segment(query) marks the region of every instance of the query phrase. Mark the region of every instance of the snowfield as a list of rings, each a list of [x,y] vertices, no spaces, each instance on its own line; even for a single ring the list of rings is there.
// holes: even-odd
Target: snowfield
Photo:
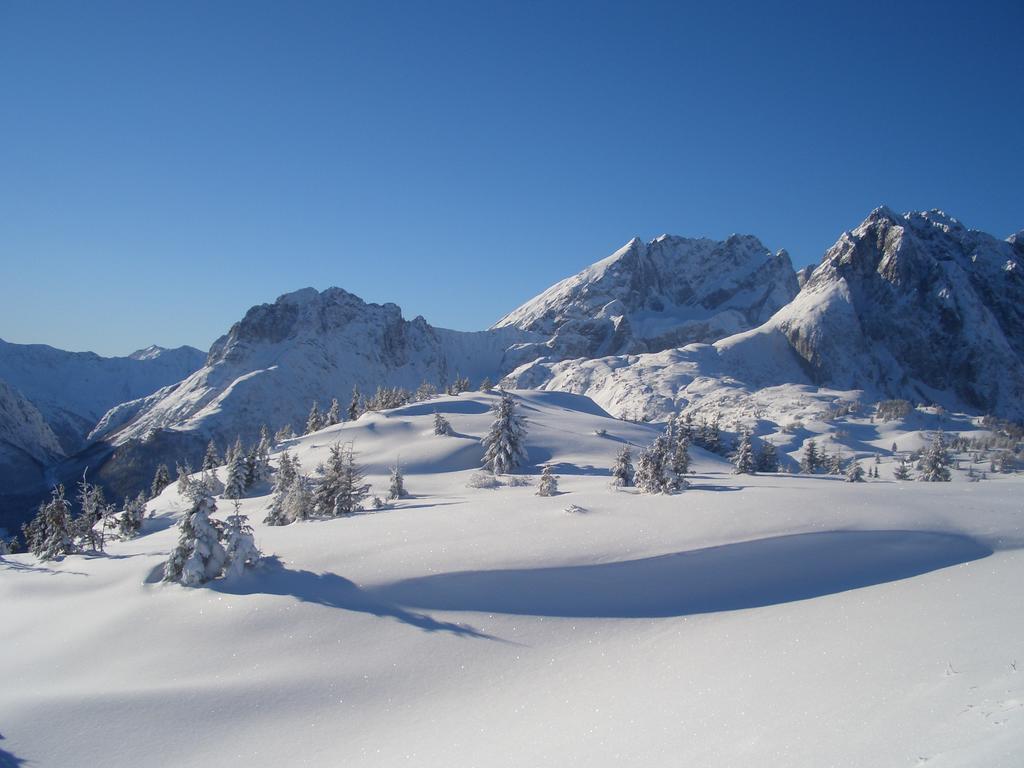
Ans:
[[[377,495],[385,495],[388,467],[400,459],[410,495],[384,510],[281,527],[263,526],[269,486],[242,501],[267,561],[241,577],[194,589],[159,582],[185,502],[173,484],[151,503],[141,537],[109,545],[107,555],[44,563],[27,554],[0,557],[0,766],[273,765],[304,766],[612,766],[1019,766],[1024,752],[1024,485],[1019,475],[995,475],[973,484],[958,470],[952,483],[895,482],[888,447],[915,448],[919,436],[888,425],[850,424],[842,437],[847,456],[881,454],[880,479],[854,485],[829,476],[735,475],[726,460],[694,448],[691,488],[671,497],[609,489],[608,468],[621,445],[647,446],[659,428],[612,419],[586,397],[558,392],[515,392],[527,420],[530,487],[472,488],[495,395],[468,393],[374,414],[285,443],[310,474],[335,441],[352,441]],[[554,465],[560,495],[538,498],[535,485],[542,464]],[[782,450],[794,459],[817,427],[809,422]],[[455,435],[433,435],[434,411],[447,416]],[[230,514],[230,502],[218,501],[218,518]]]

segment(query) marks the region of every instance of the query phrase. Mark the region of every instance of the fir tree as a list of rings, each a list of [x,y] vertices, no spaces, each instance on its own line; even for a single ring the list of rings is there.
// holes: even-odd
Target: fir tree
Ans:
[[[192,507],[183,517],[179,525],[179,539],[165,566],[164,581],[179,582],[186,586],[198,586],[221,575],[228,557],[223,546],[223,525],[209,517],[217,510],[208,482],[200,481],[192,484]]]
[[[50,501],[40,508],[40,524],[29,540],[33,546],[32,553],[44,560],[51,560],[75,552],[71,516],[71,507],[66,499],[63,485],[59,485],[53,490]]]
[[[227,469],[227,474],[225,483],[224,496],[230,499],[239,499],[244,495],[247,476],[246,456],[242,448],[240,437],[235,443],[230,452],[230,457]]]
[[[349,406],[347,410],[347,421],[353,421],[358,419],[362,412],[360,406],[361,400],[361,396],[358,388],[354,385],[352,393],[352,398]]]
[[[548,497],[553,496],[557,494],[557,478],[553,473],[550,465],[545,465],[539,482],[537,496]]]
[[[146,499],[142,491],[133,499],[125,498],[123,507],[118,520],[118,532],[123,539],[130,539],[137,535],[141,529],[144,520],[146,508]]]
[[[951,480],[950,468],[950,458],[948,453],[944,434],[940,431],[934,437],[924,454],[921,461],[921,473],[917,480],[929,482],[947,482]]]
[[[333,515],[338,516],[346,516],[351,515],[362,509],[362,502],[368,494],[368,488],[363,482],[365,474],[361,467],[357,464],[353,444],[349,443],[343,449],[341,453],[341,471],[338,486],[338,492],[334,500]]]
[[[218,454],[215,442],[212,438],[207,446],[202,465],[202,471],[211,471],[220,466],[221,460]]]
[[[338,424],[341,420],[340,404],[337,398],[333,398],[325,419],[325,426],[332,426]]]
[[[240,576],[246,567],[255,566],[262,555],[255,544],[252,528],[249,524],[248,517],[242,514],[240,510],[240,502],[236,499],[234,503],[233,514],[227,518],[224,533],[224,546],[226,558],[225,576]]]
[[[492,391],[494,385],[489,377],[485,377],[482,381],[480,385],[480,390],[483,392],[488,393]]]
[[[312,493],[310,489],[310,479],[303,475],[297,475],[288,486],[283,502],[283,510],[284,518],[289,521],[304,521],[310,519],[314,511],[314,502]]]
[[[290,454],[286,451],[281,454],[275,477],[270,508],[264,520],[265,524],[275,526],[286,525],[291,521],[286,511],[286,499],[292,485],[297,477],[297,469]]]
[[[745,429],[741,434],[740,442],[734,458],[735,474],[755,474],[755,463],[751,433]]]
[[[526,434],[526,422],[516,411],[517,406],[511,395],[503,393],[492,409],[495,417],[491,425],[489,433],[483,440],[484,452],[483,466],[497,476],[510,471],[526,460],[524,442]]]
[[[314,509],[316,514],[323,517],[328,517],[334,515],[335,500],[340,490],[341,479],[344,472],[344,465],[343,448],[339,442],[329,446],[327,459],[316,469],[321,476],[313,493]]]
[[[635,478],[636,487],[643,493],[657,494],[670,492],[672,488],[672,478],[670,474],[668,446],[666,438],[660,434],[649,448],[641,452],[638,460]]]
[[[414,394],[414,400],[417,402],[422,402],[430,400],[437,396],[438,391],[436,386],[426,381],[422,381]]]
[[[806,444],[803,457],[800,464],[801,472],[807,474],[814,474],[820,465],[820,458],[817,451],[816,442],[812,439]]]
[[[450,423],[444,416],[437,412],[434,413],[434,435],[440,435],[447,436],[452,434],[452,428]]]
[[[896,480],[905,481],[911,479],[909,464],[904,460],[901,459],[894,469],[894,477]]]
[[[831,475],[843,475],[843,462],[841,452],[837,450],[829,459],[828,469],[827,472]]]
[[[151,486],[150,498],[155,498],[160,495],[163,491],[171,482],[170,474],[166,464],[160,464],[157,469],[153,480]]]
[[[270,478],[271,473],[270,460],[271,442],[268,428],[263,424],[260,431],[260,438],[251,454],[249,470],[249,487],[258,484]]]
[[[623,446],[619,451],[616,457],[615,462],[611,470],[612,481],[612,485],[616,487],[628,487],[633,485],[634,477],[634,468],[632,464],[630,450],[627,446]]]
[[[859,462],[854,457],[851,461],[847,469],[845,478],[846,482],[864,482],[864,471]]]
[[[775,473],[779,472],[779,461],[776,447],[769,441],[763,439],[757,462],[758,472]]]
[[[291,424],[286,424],[277,431],[274,436],[274,441],[276,445],[287,440],[289,440],[295,437],[295,435]]]
[[[176,465],[177,481],[177,493],[181,496],[189,496],[190,476],[192,472],[191,468],[187,463],[183,464],[177,461]]]
[[[103,533],[95,528],[97,522],[100,522],[104,515],[106,505],[102,489],[97,485],[89,483],[83,473],[83,478],[79,483],[77,496],[80,512],[73,525],[73,534],[82,548],[91,551],[103,551]]]
[[[320,412],[318,401],[313,401],[311,409],[308,416],[305,430],[305,434],[310,434],[317,431],[323,427],[323,419]]]
[[[678,415],[674,420],[670,420],[670,428],[666,436],[669,441],[670,459],[670,471],[672,475],[672,482],[675,490],[680,490],[686,487],[687,483],[685,477],[689,473],[690,459],[688,450],[690,441],[691,431]]]
[[[704,448],[713,453],[721,453],[722,448],[719,421],[719,417],[716,413],[710,422],[707,423],[704,435]]]
[[[397,500],[403,498],[407,495],[404,485],[404,476],[401,469],[400,460],[390,471],[390,477],[389,490],[387,500]]]

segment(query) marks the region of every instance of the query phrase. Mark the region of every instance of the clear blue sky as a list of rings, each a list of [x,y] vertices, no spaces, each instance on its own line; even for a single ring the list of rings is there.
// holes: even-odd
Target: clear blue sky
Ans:
[[[612,252],[632,236],[756,234],[772,249],[788,248],[797,266],[817,261],[828,246],[881,202],[899,210],[942,208],[969,225],[1003,237],[1024,226],[1024,2],[684,3],[520,2],[44,2],[0,1],[0,338],[120,355],[147,344],[208,346],[251,306],[298,287],[339,285],[371,301],[392,301],[442,327],[480,329],[551,283]]]

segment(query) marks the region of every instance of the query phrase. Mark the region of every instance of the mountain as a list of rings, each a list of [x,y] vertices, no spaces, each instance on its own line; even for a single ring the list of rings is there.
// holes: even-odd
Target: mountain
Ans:
[[[514,327],[541,335],[545,341],[522,345],[515,352],[520,364],[539,358],[560,359],[655,352],[696,342],[711,342],[762,323],[797,294],[800,285],[785,250],[773,255],[756,237],[736,234],[723,241],[664,235],[646,243],[636,237],[612,255],[563,280],[502,318],[494,328]]]
[[[88,434],[107,410],[122,402],[138,398],[184,378],[203,364],[206,356],[200,350],[185,346],[174,349],[150,347],[126,357],[102,357],[91,352],[70,352],[39,344],[14,344],[0,339],[0,377],[35,406],[58,439],[63,453],[70,454],[83,447]]]
[[[852,393],[844,398],[900,398],[1021,420],[1024,415],[1024,245],[1019,234],[1004,241],[971,229],[939,211],[898,215],[886,208],[875,209],[856,229],[844,234],[809,274],[799,294],[760,326],[707,345],[697,344],[652,355],[617,356],[560,362],[538,361],[520,367],[506,379],[510,385],[564,390],[588,395],[616,414],[656,419],[681,408],[708,406],[756,413],[765,409],[770,387],[784,387],[782,401],[824,389]],[[833,398],[828,392],[820,393],[823,404]]]

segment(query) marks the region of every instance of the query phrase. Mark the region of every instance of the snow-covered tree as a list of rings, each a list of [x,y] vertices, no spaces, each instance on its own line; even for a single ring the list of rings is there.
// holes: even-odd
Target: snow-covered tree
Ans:
[[[291,486],[297,476],[297,469],[290,454],[285,450],[280,457],[278,467],[274,474],[274,483],[271,496],[271,504],[263,523],[269,525],[276,526],[288,524],[291,520],[286,513],[285,506],[285,501]]]
[[[803,457],[800,464],[801,473],[812,474],[820,467],[821,460],[817,451],[816,443],[813,439],[808,441],[805,447]]]
[[[494,385],[489,377],[486,377],[481,381],[480,388],[481,391],[486,393],[492,391]]]
[[[450,422],[441,414],[435,411],[434,418],[434,435],[452,435],[452,428]]]
[[[349,516],[362,509],[362,502],[367,496],[369,492],[368,486],[363,482],[365,474],[362,468],[357,464],[353,444],[349,443],[343,447],[341,454],[342,458],[341,471],[338,486],[338,492],[334,500],[333,515],[338,516]]]
[[[690,462],[689,447],[692,431],[689,427],[678,415],[674,420],[670,420],[669,429],[666,435],[669,442],[668,448],[670,452],[670,469],[674,490],[682,490],[687,484],[685,478],[689,471]]]
[[[744,430],[741,434],[740,442],[734,457],[735,474],[754,474],[756,469],[752,438],[751,434],[748,430]]]
[[[201,468],[204,471],[210,471],[221,465],[221,459],[218,453],[215,442],[212,438],[208,443]]]
[[[75,552],[70,504],[65,498],[64,485],[58,485],[53,489],[50,501],[41,505],[35,521],[27,526],[25,532],[30,552],[43,560],[51,560]]]
[[[246,567],[254,567],[262,556],[255,543],[252,528],[249,524],[248,517],[242,514],[240,510],[240,502],[236,499],[234,503],[233,514],[227,518],[224,530],[224,545],[226,557],[225,576],[240,576]]]
[[[757,468],[759,472],[772,473],[777,473],[779,470],[779,461],[776,447],[769,441],[763,439],[757,461]]]
[[[545,465],[538,485],[537,496],[548,497],[556,495],[558,490],[557,483],[557,477],[553,474],[551,465]]]
[[[855,458],[850,461],[845,477],[846,482],[864,482],[864,471],[859,462]]]
[[[526,460],[526,453],[524,444],[526,433],[526,421],[518,414],[515,400],[507,393],[502,393],[500,399],[494,404],[492,411],[495,417],[491,425],[488,435],[483,439],[484,453],[483,466],[496,475],[501,475],[510,471]]]
[[[387,500],[395,500],[403,498],[407,495],[404,485],[404,476],[402,472],[400,461],[390,469],[390,478]]]
[[[294,431],[291,424],[286,424],[277,431],[274,436],[274,441],[276,445],[287,440],[289,440],[295,437]]]
[[[313,401],[311,409],[307,418],[305,434],[309,434],[317,431],[323,427],[323,418],[320,411],[319,405],[317,401]]]
[[[271,473],[270,462],[271,441],[268,428],[264,425],[261,429],[260,439],[246,457],[246,486],[251,487],[268,479]]]
[[[346,415],[348,421],[353,421],[359,418],[362,412],[361,403],[361,395],[357,387],[353,386],[352,396]]]
[[[447,394],[452,395],[458,395],[461,393],[469,390],[471,385],[468,377],[463,377],[457,372],[454,382],[447,387]]]
[[[198,586],[221,575],[228,557],[223,546],[223,525],[210,517],[216,510],[216,504],[207,482],[200,481],[192,484],[192,506],[179,523],[179,539],[165,566],[164,581],[181,583],[186,586]]]
[[[650,447],[641,452],[638,459],[635,480],[636,486],[641,492],[654,494],[671,492],[673,479],[671,475],[669,463],[670,458],[667,439],[663,435],[659,435]]]
[[[827,472],[831,475],[843,475],[843,461],[841,452],[838,450],[828,458],[828,467]]]
[[[628,446],[623,446],[618,453],[611,469],[612,485],[618,487],[628,487],[633,485],[635,471],[632,462],[631,452]]]
[[[433,384],[424,380],[419,386],[414,393],[413,398],[416,402],[423,402],[428,401],[436,397],[438,393],[437,387]]]
[[[947,482],[951,480],[950,467],[951,463],[944,434],[941,430],[934,437],[921,459],[921,472],[917,480],[929,482]]]
[[[92,551],[102,551],[103,547],[102,538],[102,533],[96,530],[96,523],[101,521],[106,504],[102,489],[97,485],[88,482],[84,474],[78,485],[77,501],[79,505],[80,512],[73,525],[73,534],[80,546],[84,549]]]
[[[239,499],[244,495],[248,471],[246,460],[246,456],[239,437],[231,449],[227,471],[224,493],[225,497],[231,499]]]
[[[122,538],[127,539],[134,537],[140,530],[145,516],[146,506],[146,499],[144,493],[140,492],[134,499],[125,498],[123,507],[117,521],[118,531]]]
[[[156,471],[151,485],[150,498],[155,498],[160,495],[163,491],[171,482],[171,478],[170,473],[166,464],[160,464]]]
[[[341,420],[340,404],[337,398],[333,398],[330,406],[325,418],[325,426],[330,426],[338,424]]]
[[[177,484],[176,486],[178,495],[183,496],[187,496],[189,492],[190,480],[190,476],[192,473],[191,467],[187,463],[176,462]]]
[[[910,468],[907,462],[901,459],[894,468],[894,479],[903,481],[911,479]]]
[[[284,518],[289,521],[306,521],[314,514],[314,501],[310,487],[311,483],[308,477],[300,474],[295,477],[289,485],[285,494],[283,502],[283,510]]]

